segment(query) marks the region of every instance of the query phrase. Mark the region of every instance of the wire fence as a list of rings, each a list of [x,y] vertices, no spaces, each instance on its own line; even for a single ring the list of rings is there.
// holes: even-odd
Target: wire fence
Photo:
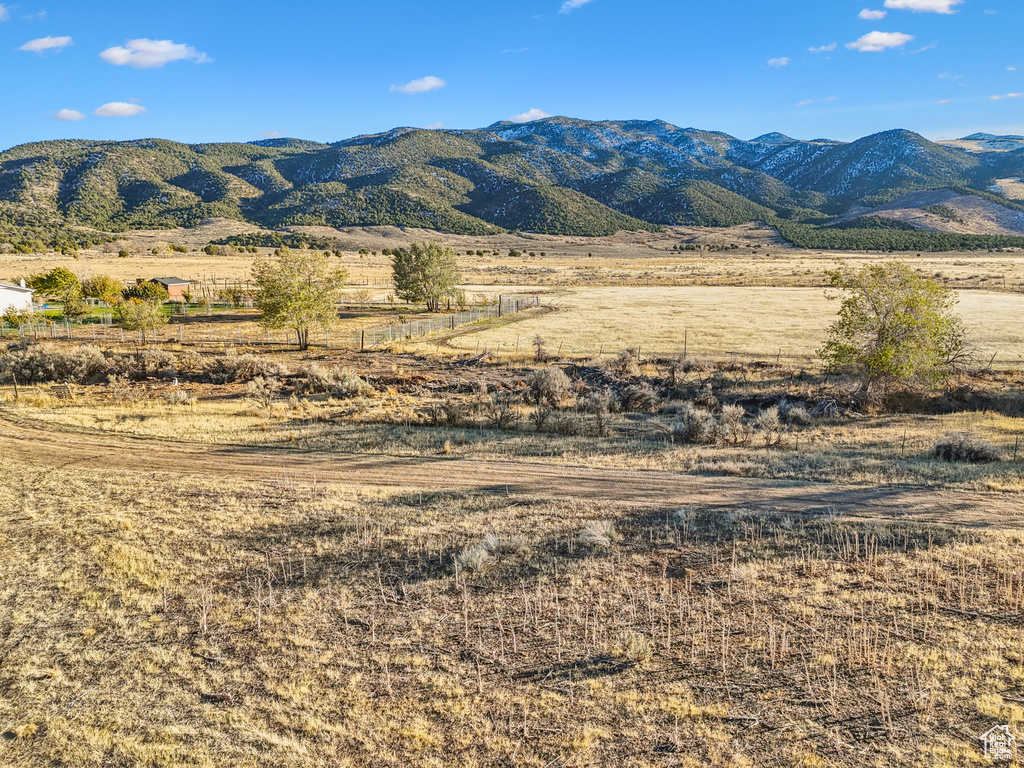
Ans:
[[[539,296],[517,297],[499,296],[497,303],[460,311],[443,317],[419,320],[367,329],[357,330],[355,341],[357,347],[361,349],[372,348],[381,344],[424,337],[487,319],[500,318],[540,306]]]
[[[270,330],[259,326],[255,315],[241,322],[218,321],[216,315],[206,318],[177,316],[168,324],[143,330],[127,330],[113,323],[109,314],[83,324],[59,320],[40,319],[17,325],[11,325],[0,319],[0,338],[29,338],[37,340],[61,340],[85,342],[150,343],[201,343],[246,346],[292,345],[298,343],[294,330]],[[414,320],[352,332],[326,329],[312,334],[310,340],[313,346],[346,349],[369,349],[384,343],[420,338],[483,320],[511,315],[540,306],[539,297],[499,296],[498,302],[441,316]]]

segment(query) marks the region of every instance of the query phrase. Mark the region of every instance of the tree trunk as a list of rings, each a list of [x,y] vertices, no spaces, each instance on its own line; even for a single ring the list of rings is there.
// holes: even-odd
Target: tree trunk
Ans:
[[[298,348],[299,346],[299,351],[307,351],[309,344],[309,329],[296,329]]]

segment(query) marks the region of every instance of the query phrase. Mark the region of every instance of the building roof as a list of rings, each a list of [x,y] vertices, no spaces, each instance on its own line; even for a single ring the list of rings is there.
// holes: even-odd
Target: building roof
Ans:
[[[0,283],[0,289],[11,290],[19,292],[34,293],[34,289],[28,288],[24,286],[14,285],[4,283]]]
[[[176,277],[157,277],[150,280],[152,282],[158,282],[166,286],[175,285],[189,285],[190,281],[181,279]]]

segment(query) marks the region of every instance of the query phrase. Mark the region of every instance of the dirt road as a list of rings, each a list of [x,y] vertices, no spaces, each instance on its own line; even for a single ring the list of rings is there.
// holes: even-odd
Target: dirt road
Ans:
[[[268,481],[285,476],[297,481],[344,485],[394,488],[432,492],[478,492],[616,501],[650,506],[747,507],[805,513],[834,508],[844,514],[873,519],[913,519],[920,522],[953,523],[979,527],[1024,528],[1024,503],[1019,494],[967,493],[910,486],[859,486],[696,475],[641,470],[597,469],[529,461],[509,461],[436,456],[394,457],[384,455],[311,453],[284,448],[194,444],[61,430],[0,415],[0,460],[7,455],[43,468],[74,465],[186,476],[226,477]]]

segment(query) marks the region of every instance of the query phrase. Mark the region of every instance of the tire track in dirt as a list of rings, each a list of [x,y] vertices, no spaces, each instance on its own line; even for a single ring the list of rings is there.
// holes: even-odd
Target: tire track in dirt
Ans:
[[[1018,494],[981,493],[931,489],[918,486],[863,486],[684,474],[660,471],[598,468],[523,461],[432,456],[410,457],[364,454],[308,452],[287,448],[188,443],[59,429],[0,414],[0,455],[43,468],[71,465],[183,476],[223,477],[260,482],[283,477],[320,483],[433,492],[491,493],[620,502],[659,508],[682,506],[767,509],[796,513],[821,512],[831,507],[844,514],[868,519],[898,519],[994,528],[1024,528],[1024,503]]]

